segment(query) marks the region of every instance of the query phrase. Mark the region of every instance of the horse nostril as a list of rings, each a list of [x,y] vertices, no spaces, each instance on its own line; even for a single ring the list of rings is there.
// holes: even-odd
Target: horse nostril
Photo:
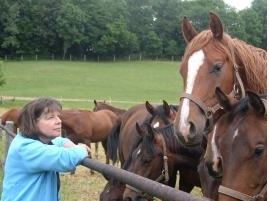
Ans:
[[[189,124],[190,126],[189,131],[190,133],[189,138],[192,139],[195,137],[196,133],[196,129],[194,123],[190,121]]]

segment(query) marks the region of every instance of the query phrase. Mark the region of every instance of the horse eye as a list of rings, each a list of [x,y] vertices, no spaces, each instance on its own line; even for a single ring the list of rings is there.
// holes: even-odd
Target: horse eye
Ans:
[[[213,65],[213,68],[212,72],[216,73],[221,71],[222,67],[223,67],[223,63],[217,63]]]
[[[255,154],[256,156],[260,156],[264,151],[265,148],[264,145],[260,144],[256,146],[255,149]]]
[[[149,164],[151,161],[152,160],[148,158],[144,158],[141,160],[143,164]]]

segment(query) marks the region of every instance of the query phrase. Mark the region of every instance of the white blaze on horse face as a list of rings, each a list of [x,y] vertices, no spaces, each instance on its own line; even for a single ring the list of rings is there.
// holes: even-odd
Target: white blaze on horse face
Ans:
[[[214,127],[213,135],[211,141],[212,154],[212,158],[213,166],[212,165],[213,170],[217,172],[218,170],[218,164],[220,156],[216,143],[215,138],[216,138],[216,134],[217,126]]]
[[[238,134],[238,130],[237,128],[233,136],[233,140],[237,137],[239,133]]]
[[[161,123],[157,122],[153,125],[153,128],[158,128],[160,124]]]
[[[188,64],[188,68],[186,84],[186,89],[185,93],[192,94],[193,89],[194,85],[198,72],[204,61],[204,54],[203,50],[199,50],[195,52],[189,57]],[[181,109],[179,127],[180,131],[184,138],[187,143],[188,141],[188,137],[190,126],[188,119],[189,115],[189,112],[190,100],[185,98],[184,97]]]

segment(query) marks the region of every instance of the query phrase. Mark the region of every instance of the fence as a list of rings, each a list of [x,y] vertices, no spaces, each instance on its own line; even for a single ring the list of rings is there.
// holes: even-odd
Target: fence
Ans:
[[[163,200],[176,201],[208,201],[208,198],[200,198],[179,190],[170,187],[140,176],[122,169],[109,165],[105,164],[89,158],[85,158],[82,162],[82,165],[88,168],[95,170],[108,176],[116,179],[148,194]],[[16,135],[12,132],[13,128],[13,122],[6,122],[6,126],[0,125],[1,129],[5,130],[7,138],[6,143],[7,147],[7,151],[10,143],[15,136]]]
[[[42,60],[53,60],[74,61],[96,61],[94,62],[111,61],[115,62],[118,61],[132,61],[153,60],[157,60],[155,61],[161,60],[176,61],[180,61],[181,57],[178,55],[157,56],[153,56],[138,54],[134,55],[120,56],[113,55],[109,56],[87,55],[81,55],[79,56],[70,54],[65,57],[57,56],[53,54],[49,55],[37,55],[39,54],[31,55],[27,55],[21,54],[19,55],[3,55],[3,59],[6,61],[13,60],[19,61],[30,60],[37,60],[35,61]]]

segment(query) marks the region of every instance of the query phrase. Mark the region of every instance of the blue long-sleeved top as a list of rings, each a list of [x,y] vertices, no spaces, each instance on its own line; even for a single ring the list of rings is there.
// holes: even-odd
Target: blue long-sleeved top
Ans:
[[[21,134],[17,134],[10,146],[6,160],[4,172],[3,189],[1,201],[58,201],[59,199],[57,184],[57,172],[73,171],[79,163],[88,155],[86,149],[78,146],[68,148],[64,148],[63,145],[68,142],[68,139],[60,137],[55,138],[52,142],[53,145],[48,145],[36,140],[23,137]]]

